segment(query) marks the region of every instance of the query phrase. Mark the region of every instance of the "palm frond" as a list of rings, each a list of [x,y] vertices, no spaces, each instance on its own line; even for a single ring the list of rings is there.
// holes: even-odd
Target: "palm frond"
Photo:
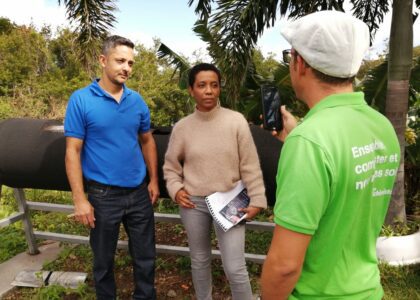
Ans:
[[[385,0],[379,0],[375,1],[367,0],[351,0],[353,7],[353,14],[367,24],[369,28],[371,42],[372,42],[375,34],[380,25],[383,21],[385,15],[389,10],[389,1]]]
[[[240,51],[251,44],[255,44],[265,28],[273,26],[276,19],[279,0],[238,0],[234,1],[221,1],[210,21],[210,27],[220,29],[219,33],[223,40],[222,47],[227,47]]]
[[[288,12],[292,5],[292,1],[290,0],[283,0],[281,1],[280,2],[280,3],[279,7],[281,16],[285,16]]]
[[[411,71],[410,83],[417,92],[420,93],[420,56],[417,56],[413,58],[413,67]]]
[[[387,86],[387,81],[388,77],[387,73],[388,69],[388,61],[386,60],[375,67],[371,69],[366,73],[365,77],[362,81],[363,91],[365,95],[365,99],[369,105],[373,107],[383,113],[385,113],[385,106]]]
[[[113,27],[116,20],[115,16],[112,14],[116,9],[116,7],[113,0],[59,0],[59,4],[63,3],[65,5],[67,17],[72,23],[74,22],[78,23],[79,40],[84,43],[88,43],[89,41],[104,38],[108,34],[108,30]]]
[[[420,93],[420,56],[414,57],[412,70],[411,68],[410,85],[409,93],[410,99],[410,106],[415,104],[417,95]]]
[[[208,50],[210,56],[214,59],[223,56],[225,50],[221,48],[217,42],[215,35],[210,31],[209,26],[208,28],[207,20],[199,20],[194,24],[193,29],[193,31],[199,36],[201,40],[207,43],[207,52]]]
[[[246,71],[246,74],[243,86],[241,87],[240,96],[241,94],[240,100],[238,104],[238,110],[243,113],[246,119],[256,124],[260,123],[259,116],[262,112],[261,103],[260,89],[262,84],[264,83],[266,79],[258,74],[255,67],[251,62]]]
[[[344,11],[343,4],[345,0],[324,0],[302,1],[298,1],[290,1],[289,6],[290,15],[287,17],[291,19],[296,19],[311,13],[324,10],[333,10]],[[282,16],[286,15],[287,11],[281,11]]]
[[[280,64],[274,73],[274,78],[273,83],[278,87],[280,96],[282,100],[282,103],[286,105],[291,108],[294,107],[296,100],[295,94],[292,86],[290,76],[289,65],[287,64]]]
[[[229,88],[227,96],[230,100],[231,104],[231,108],[234,108],[239,98],[240,87],[245,79],[246,73],[252,58],[252,52],[255,47],[258,40],[265,28],[274,26],[279,11],[283,15],[290,11],[290,16],[300,16],[314,11],[326,9],[332,9],[343,10],[343,4],[344,0],[321,0],[309,1],[287,0],[234,0],[230,1],[217,1],[218,6],[211,15],[209,13],[209,20],[206,18],[196,23],[195,31],[201,38],[201,39],[209,44],[208,51],[226,76],[230,79],[226,81]],[[213,1],[200,1],[200,5],[209,4]]]
[[[373,68],[368,71],[365,76],[361,83],[362,89],[365,94],[365,98],[368,104],[377,109],[382,113],[385,113],[385,108],[388,74],[388,62],[386,59],[385,61]],[[409,84],[409,99],[410,103],[415,103],[417,95],[420,91],[420,56],[418,56],[413,58],[413,60]]]
[[[195,9],[195,13],[200,16],[200,20],[207,20],[211,14],[211,9],[212,11],[211,5],[214,0],[200,0],[196,1],[198,2]],[[194,2],[194,0],[189,0],[188,5],[191,7]]]
[[[76,23],[77,41],[84,51],[80,54],[82,62],[87,66],[98,54],[102,41],[108,34],[109,29],[113,27],[116,19],[113,13],[116,9],[116,7],[113,0],[58,0],[59,5],[64,4],[66,11],[67,19],[72,23]]]
[[[188,86],[188,71],[189,71],[191,67],[189,63],[182,57],[172,50],[167,46],[165,44],[161,43],[158,49],[157,54],[158,58],[161,59],[167,58],[169,60],[169,64],[173,65],[175,69],[174,68],[174,72],[172,76],[174,76],[177,71],[179,71],[179,82],[178,84],[181,89],[186,89]]]
[[[208,50],[218,66],[226,77],[226,83],[225,88],[227,100],[229,107],[235,109],[240,97],[240,88],[245,79],[247,70],[250,65],[252,57],[252,53],[258,38],[266,26],[273,26],[279,0],[259,0],[255,1],[247,0],[237,0],[235,1],[217,1],[218,6],[208,21],[204,19],[196,23],[194,31],[201,37],[201,39],[209,44]]]
[[[247,70],[247,73],[245,81],[241,90],[241,98],[239,104],[239,109],[247,118],[249,120],[255,123],[259,123],[259,116],[262,112],[261,99],[261,87],[267,85],[276,86],[279,91],[281,103],[287,106],[292,111],[302,117],[307,112],[307,108],[302,110],[302,107],[296,99],[290,80],[290,74],[288,65],[280,63],[274,73],[274,77],[266,78],[257,73],[252,64],[250,66]]]
[[[245,59],[236,51],[222,47],[220,43],[221,37],[217,28],[210,28],[208,25],[207,20],[200,20],[195,23],[193,30],[202,40],[208,44],[207,49],[214,62],[219,68],[224,77],[225,86],[224,84],[225,105],[235,110],[240,97],[240,89],[245,77],[247,68],[250,60],[246,58]]]

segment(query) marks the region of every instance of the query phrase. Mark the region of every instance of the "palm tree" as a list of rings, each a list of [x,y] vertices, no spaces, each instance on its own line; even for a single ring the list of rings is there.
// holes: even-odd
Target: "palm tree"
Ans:
[[[212,34],[214,40],[213,44],[227,52],[222,58],[226,67],[222,66],[222,71],[231,78],[236,78],[232,88],[231,101],[237,104],[239,97],[238,91],[245,77],[245,72],[240,72],[241,68],[246,68],[250,61],[252,51],[265,28],[273,26],[279,13],[283,16],[288,15],[289,18],[297,18],[315,11],[331,9],[344,11],[343,4],[345,0],[313,0],[309,1],[289,0],[239,0],[225,1],[203,0],[189,0],[190,7],[196,1],[196,12],[199,16],[199,22],[208,24],[208,32]],[[408,81],[410,76],[412,43],[412,0],[393,0],[393,12],[388,69],[387,115],[396,129],[401,145],[401,157],[402,165],[399,171],[387,219],[388,224],[397,218],[405,223],[404,180],[403,156],[404,150],[404,130],[406,114],[408,107]],[[353,6],[353,14],[367,24],[370,30],[372,40],[374,35],[385,15],[389,10],[389,0],[349,0]],[[420,0],[416,0],[416,5],[420,7]],[[208,50],[212,55],[212,48]],[[400,102],[394,100],[398,97]]]
[[[388,83],[385,110],[386,116],[389,118],[395,129],[401,146],[401,162],[398,170],[396,183],[393,190],[392,199],[386,220],[389,225],[395,220],[399,220],[406,221],[404,181],[405,130],[406,126],[406,117],[408,109],[408,102],[409,82],[412,63],[413,35],[413,31],[412,0],[394,0],[392,17],[388,69]]]
[[[410,101],[408,105],[413,111],[410,115],[414,116],[418,116],[418,110],[416,110],[416,101],[418,102],[420,87],[420,47],[416,47],[418,53],[413,55],[410,66],[411,70],[411,74],[408,86],[408,95],[402,95],[395,98],[391,97],[387,97],[388,85],[391,80],[388,79],[388,62],[391,56],[387,56],[382,62],[368,70],[361,84],[367,102],[382,113],[387,115],[391,120],[394,115],[400,131],[405,131],[407,135],[407,129],[405,123],[397,122],[400,120],[405,120],[406,111],[403,109],[407,107],[406,100]],[[404,192],[407,196],[407,201],[413,200],[409,198],[415,198],[418,181],[414,179],[418,173],[418,168],[420,160],[420,152],[418,146],[414,145],[415,141],[411,140],[411,142],[400,140],[400,144],[413,144],[409,147],[405,146],[405,152],[402,148],[401,157],[403,163],[408,165],[401,166],[401,170],[405,170],[404,177],[405,187],[408,190]],[[404,220],[405,209],[393,206],[398,204],[391,203],[389,210],[396,212],[389,213],[387,223],[391,224],[394,218]],[[394,189],[394,192],[404,193],[397,184]],[[390,113],[390,110],[398,111],[398,114]],[[386,102],[392,100],[392,104]],[[399,134],[400,138],[404,135]],[[413,211],[416,209],[413,206]],[[405,89],[398,89],[400,91]],[[405,84],[405,81],[401,83]]]

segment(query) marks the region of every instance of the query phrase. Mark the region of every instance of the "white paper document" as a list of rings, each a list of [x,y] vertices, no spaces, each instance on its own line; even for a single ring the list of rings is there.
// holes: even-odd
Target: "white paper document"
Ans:
[[[239,210],[240,208],[244,208],[248,207],[250,200],[247,194],[247,191],[242,181],[238,181],[236,185],[232,190],[225,192],[217,192],[210,195],[205,198],[206,203],[214,219],[225,232],[237,224],[241,221],[246,218],[247,214]]]

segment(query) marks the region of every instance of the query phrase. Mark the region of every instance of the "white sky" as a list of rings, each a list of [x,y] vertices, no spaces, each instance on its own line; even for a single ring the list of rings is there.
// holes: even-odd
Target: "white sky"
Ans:
[[[197,18],[194,12],[194,7],[188,7],[187,0],[120,0],[115,1],[119,11],[115,13],[118,22],[113,33],[128,37],[135,42],[149,46],[153,45],[153,38],[158,38],[175,52],[191,57],[193,52],[197,51],[202,56],[206,53],[205,49],[206,45],[192,32],[192,27]],[[58,5],[58,0],[0,0],[0,16],[8,18],[19,25],[32,23],[38,28],[45,24],[51,25],[53,28],[57,26],[68,26],[69,24],[65,17],[64,7]],[[270,52],[277,53],[278,60],[282,50],[289,47],[287,43],[281,36],[279,32],[281,27],[288,21],[280,18],[276,23],[274,28],[267,29],[257,44],[265,56]],[[391,13],[388,13],[376,34],[374,44],[367,56],[374,57],[385,49],[385,41],[389,36],[391,17]],[[414,45],[420,45],[420,19],[414,23]]]

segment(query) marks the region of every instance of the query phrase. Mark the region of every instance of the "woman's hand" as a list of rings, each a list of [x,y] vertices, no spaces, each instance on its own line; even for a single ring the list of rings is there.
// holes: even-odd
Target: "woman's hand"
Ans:
[[[196,207],[194,203],[189,199],[190,195],[183,189],[180,189],[176,194],[175,198],[175,202],[180,206],[186,208],[194,208]]]
[[[262,208],[250,206],[248,206],[248,207],[240,209],[243,212],[247,213],[246,221],[251,221],[261,210]]]

